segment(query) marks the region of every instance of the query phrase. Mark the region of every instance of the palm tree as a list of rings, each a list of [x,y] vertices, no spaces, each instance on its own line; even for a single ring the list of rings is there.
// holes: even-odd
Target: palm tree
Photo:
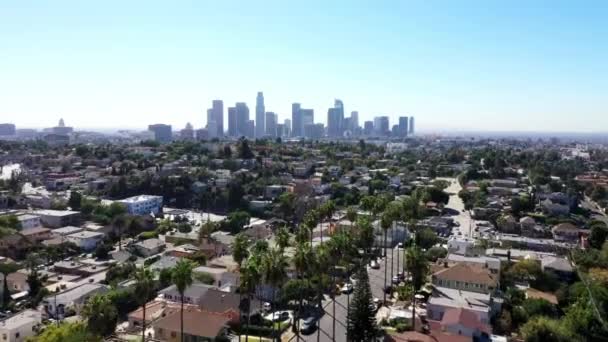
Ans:
[[[115,330],[117,322],[118,314],[117,310],[107,295],[101,294],[96,294],[87,301],[82,310],[82,315],[87,321],[87,327],[93,334],[103,336],[111,335]]]
[[[142,321],[142,341],[145,341],[146,319],[146,304],[148,300],[152,295],[155,285],[154,272],[148,268],[142,267],[136,271],[134,277],[136,282],[135,286],[135,290],[142,305],[143,320]]]
[[[243,234],[237,234],[233,243],[232,249],[234,261],[238,264],[239,268],[244,260],[249,256],[248,245],[249,243],[246,236]]]
[[[7,284],[7,276],[12,273],[17,271],[20,267],[14,263],[2,263],[0,266],[0,273],[3,277],[3,282],[2,287],[3,285],[2,299],[1,297],[2,303],[1,307],[5,308],[8,304],[10,300],[10,293]]]
[[[287,260],[281,249],[272,248],[265,254],[262,260],[264,279],[273,289],[272,300],[272,304],[271,308],[274,322],[274,316],[276,300],[276,288],[282,285],[287,276],[286,270],[288,265]]]
[[[172,270],[172,282],[176,287],[180,295],[180,300],[181,304],[180,311],[180,321],[181,341],[184,342],[184,323],[183,319],[184,299],[184,293],[187,287],[189,287],[193,282],[193,271],[194,265],[191,260],[185,259],[180,259]]]
[[[280,228],[279,228],[276,234],[276,243],[278,247],[283,252],[285,248],[289,246],[290,238],[289,233],[287,229],[288,228],[284,226]]]
[[[302,284],[305,274],[310,268],[312,258],[310,245],[304,241],[297,244],[293,260],[297,275],[300,279],[300,284]],[[302,309],[303,293],[301,288],[299,299],[298,308],[298,313],[295,318],[300,317],[300,313]],[[298,341],[299,341],[300,335],[299,319],[295,319],[297,321],[292,323],[297,325],[296,332]]]
[[[251,295],[254,291],[259,282],[260,276],[258,261],[256,257],[251,257],[245,261],[240,270],[240,292],[244,292],[246,294],[248,302],[247,309],[247,327],[245,330],[245,338],[246,342],[248,342],[248,332],[250,321],[251,299]]]
[[[413,310],[412,317],[412,330],[416,331],[415,330],[415,312],[416,304],[415,299],[416,294],[421,288],[425,282],[430,268],[429,267],[428,261],[420,248],[414,244],[414,245],[407,249],[407,252],[405,261],[407,265],[407,268],[411,275],[412,279],[413,294],[412,303]]]
[[[119,250],[122,250],[122,234],[123,230],[126,225],[126,217],[123,215],[118,215],[113,219],[112,224],[115,228],[117,231],[116,235],[117,234],[119,245]]]
[[[387,213],[384,213],[381,218],[381,220],[380,224],[383,231],[384,237],[384,243],[383,250],[386,251],[387,239],[387,233],[388,229],[392,226],[392,220],[391,216]],[[386,253],[387,252],[384,252],[385,256],[384,279],[384,286],[383,290],[384,296],[384,302],[386,302],[386,298],[387,276],[387,265],[388,259]]]

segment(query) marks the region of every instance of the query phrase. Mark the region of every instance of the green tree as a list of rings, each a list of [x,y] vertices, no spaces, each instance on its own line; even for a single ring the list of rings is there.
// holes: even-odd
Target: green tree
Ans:
[[[82,195],[77,191],[70,191],[70,196],[68,200],[68,205],[72,210],[76,210],[77,211],[81,209],[82,197]]]
[[[89,342],[102,342],[102,337],[93,334],[87,329],[87,325],[83,322],[77,322],[71,323],[65,322],[60,324],[47,325],[43,332],[39,335],[31,338],[26,341],[31,342],[80,342],[84,341]]]
[[[357,274],[357,282],[353,296],[350,310],[348,314],[348,335],[350,340],[356,342],[373,341],[377,334],[377,329],[374,306],[368,275],[364,267],[362,267]]]
[[[286,227],[284,226],[279,228],[276,234],[276,243],[278,247],[281,251],[284,251],[287,246],[288,248],[290,241],[290,236],[288,231]]]
[[[172,282],[176,287],[180,295],[180,323],[181,341],[184,342],[184,323],[183,319],[184,301],[184,293],[187,287],[189,287],[193,282],[193,272],[194,264],[190,260],[184,259],[180,259],[172,270]]]
[[[145,341],[146,319],[146,306],[147,302],[153,294],[155,285],[154,272],[148,268],[142,267],[136,271],[134,276],[135,282],[135,291],[138,297],[140,303],[142,307],[142,312],[143,316],[142,321],[142,341]]]
[[[521,332],[526,342],[565,342],[578,341],[573,335],[560,321],[541,316],[539,317],[534,317],[521,327]]]
[[[4,308],[8,305],[11,299],[11,295],[7,283],[7,276],[12,273],[18,271],[19,267],[16,263],[0,263],[0,273],[3,278],[3,282],[2,287],[3,285],[2,306],[0,307]]]
[[[436,233],[431,229],[426,227],[422,229],[418,229],[415,233],[415,239],[417,246],[425,250],[428,250],[439,242],[439,239]]]
[[[597,249],[601,249],[608,236],[608,228],[604,222],[598,222],[591,227],[591,231],[589,237],[589,242],[590,246]]]
[[[276,289],[281,287],[287,276],[286,270],[288,265],[286,257],[284,255],[282,250],[278,248],[273,248],[268,250],[262,259],[262,268],[265,282],[273,288],[272,301],[272,308],[273,318],[276,308]]]
[[[246,159],[251,159],[255,157],[249,145],[248,139],[242,138],[240,139],[239,139],[237,147],[238,153],[239,158]]]
[[[240,267],[245,259],[250,255],[248,249],[249,243],[247,237],[243,234],[238,234],[235,238],[232,248],[233,254],[234,259]]]
[[[103,294],[96,294],[87,301],[82,310],[82,315],[86,320],[88,329],[92,334],[102,336],[108,336],[114,333],[116,326],[118,317],[118,313],[116,308],[110,300],[108,296]]]

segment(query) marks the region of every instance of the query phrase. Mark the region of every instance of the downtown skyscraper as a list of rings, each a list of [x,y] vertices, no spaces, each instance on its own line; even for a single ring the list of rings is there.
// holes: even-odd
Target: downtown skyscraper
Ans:
[[[345,129],[344,124],[344,108],[343,103],[340,99],[336,99],[333,108],[328,108],[327,130],[328,136],[333,137],[341,137],[343,134]]]
[[[224,128],[223,121],[224,123],[223,110],[223,100],[212,100],[212,108],[207,110],[207,129],[209,137],[222,137],[224,134]]]
[[[255,131],[255,137],[260,138],[264,136],[266,132],[265,125],[265,114],[266,116],[264,101],[264,97],[262,92],[258,92],[256,99],[256,108]]]

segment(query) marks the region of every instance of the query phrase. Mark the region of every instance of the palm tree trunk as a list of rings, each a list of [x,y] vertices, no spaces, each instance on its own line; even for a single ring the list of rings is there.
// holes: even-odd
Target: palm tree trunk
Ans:
[[[336,292],[335,294],[336,288],[335,273],[336,271],[335,266],[332,273],[332,279],[333,279],[332,283],[333,287],[332,292],[332,335],[332,341],[335,341],[335,323],[336,319],[335,312],[335,302]]]
[[[416,300],[415,295],[416,297],[416,292],[414,289],[413,293],[412,310],[412,331],[416,331],[415,326],[415,318]]]
[[[145,301],[142,307],[143,312],[142,329],[142,342],[145,342],[145,338],[146,322],[146,304]]]
[[[394,228],[392,225],[391,230],[391,283],[392,285],[392,280],[394,275],[393,271],[394,259],[394,241],[395,235]]]
[[[388,230],[384,229],[384,240],[383,253],[385,257],[384,277],[383,299],[384,302],[386,302],[386,297],[387,277],[387,255],[386,251],[387,239],[387,231]]]
[[[184,300],[184,296],[185,295],[181,294],[181,303],[180,316],[180,320],[181,338],[181,342],[184,342],[184,322],[183,318]]]
[[[247,298],[248,296],[247,317],[247,323],[245,331],[245,341],[248,342],[248,331],[250,323],[251,305],[251,296],[249,292],[248,291]],[[240,340],[238,341],[240,342]]]

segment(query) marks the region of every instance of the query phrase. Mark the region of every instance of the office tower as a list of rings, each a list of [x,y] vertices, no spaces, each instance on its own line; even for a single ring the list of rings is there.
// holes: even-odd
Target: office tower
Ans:
[[[391,131],[391,136],[395,137],[399,136],[399,126],[400,125],[396,124],[392,126]]]
[[[303,132],[303,128],[302,123],[300,109],[301,111],[301,104],[299,103],[293,103],[292,106],[292,136],[301,136]]]
[[[285,128],[285,124],[280,124],[280,123],[276,125],[277,130],[276,137],[283,137],[288,136],[286,126]]]
[[[7,123],[3,123],[5,124],[0,124],[0,136],[12,136],[16,134],[16,126],[13,124]]]
[[[206,128],[201,128],[203,129],[198,129],[195,131],[196,137],[196,139],[200,141],[206,140],[210,139],[209,138],[208,132]]]
[[[245,137],[250,138],[254,138],[255,134],[255,124],[254,120],[248,120],[246,123],[245,130],[243,134]]]
[[[249,109],[246,103],[242,102],[238,102],[235,104],[236,112],[236,118],[237,136],[249,136],[247,132],[250,119],[249,118]]]
[[[284,122],[283,132],[283,136],[287,137],[291,136],[291,132],[292,122],[290,119],[285,119]]]
[[[378,135],[386,135],[389,133],[389,129],[390,125],[389,118],[388,116],[379,116],[374,118],[374,133]]]
[[[310,124],[314,124],[314,110],[312,109],[305,109],[301,108],[300,111],[300,117],[301,121],[302,133],[300,136],[305,136],[304,128],[305,126]]]
[[[224,134],[224,129],[223,120],[224,122],[223,113],[223,100],[212,100],[212,108],[207,110],[207,123],[208,135],[211,137],[222,137]],[[209,126],[211,125],[215,126],[212,130]]]
[[[277,135],[277,127],[278,115],[273,112],[266,112],[265,115],[265,124],[266,126],[265,135],[272,137],[276,137]]]
[[[399,136],[404,137],[406,137],[408,134],[408,121],[409,121],[407,116],[401,116],[403,117],[399,117]]]
[[[414,126],[414,118],[412,115],[409,120],[409,134],[412,135],[415,133]]]
[[[262,138],[265,134],[265,109],[263,93],[258,91],[256,99],[256,108],[255,131],[255,138]]]
[[[353,111],[351,112],[350,121],[350,129],[354,134],[359,128],[359,124],[358,111]]]
[[[304,134],[306,138],[314,139],[318,139],[322,138],[325,134],[325,128],[323,124],[321,123],[317,123],[319,124],[306,124],[304,128],[305,130]]]
[[[148,130],[154,133],[154,140],[155,140],[162,143],[166,143],[171,142],[172,138],[172,127],[171,125],[159,124],[148,125]]]
[[[180,131],[180,138],[183,140],[193,140],[194,138],[194,130],[192,125],[188,122],[185,127],[185,128]],[[215,122],[213,122],[213,125],[215,125]],[[214,127],[213,127],[214,129],[216,128]]]
[[[234,137],[238,136],[237,121],[237,114],[236,107],[229,107],[228,110],[228,135],[232,137]]]
[[[344,112],[343,103],[340,99],[336,99],[333,107],[328,109],[327,130],[328,136],[333,137],[341,137],[345,129],[343,121],[344,121]]]
[[[374,125],[375,124],[371,121],[365,121],[364,124],[364,134],[369,136],[370,135],[373,133]]]

